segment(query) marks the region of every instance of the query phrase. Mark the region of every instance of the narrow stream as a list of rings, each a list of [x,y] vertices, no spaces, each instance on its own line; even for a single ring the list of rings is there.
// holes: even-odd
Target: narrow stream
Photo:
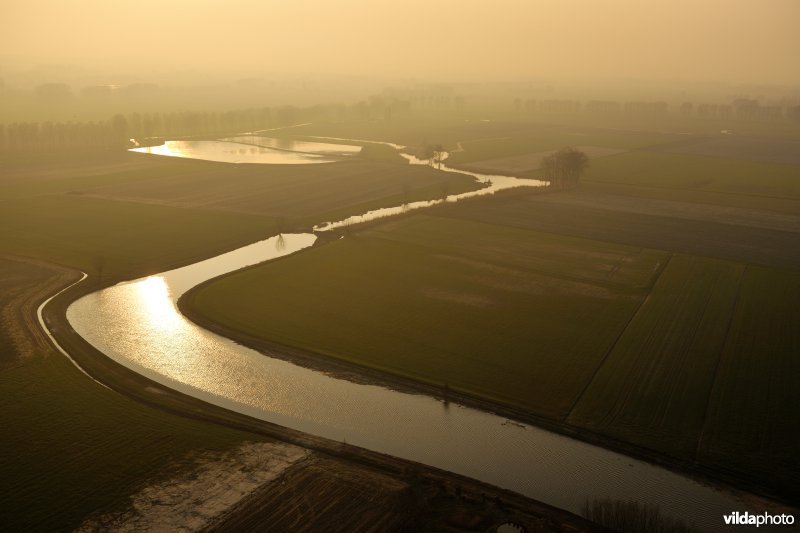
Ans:
[[[579,514],[585,501],[603,497],[658,505],[663,512],[711,531],[719,529],[724,513],[749,510],[749,506],[732,495],[659,467],[561,435],[509,421],[503,417],[453,404],[446,405],[431,397],[346,381],[253,351],[195,325],[178,312],[175,303],[182,294],[199,283],[231,271],[296,252],[314,244],[315,234],[284,234],[185,267],[117,285],[85,296],[68,307],[67,318],[76,331],[95,347],[119,363],[162,384],[214,404],[273,423],[448,470],[518,492],[535,499]],[[488,186],[482,189],[438,200],[379,210],[314,228],[321,231],[473,196],[492,193],[508,187],[541,186],[545,183],[502,176],[479,175],[442,166],[442,171],[467,173]],[[406,156],[411,164],[426,164],[412,156]]]

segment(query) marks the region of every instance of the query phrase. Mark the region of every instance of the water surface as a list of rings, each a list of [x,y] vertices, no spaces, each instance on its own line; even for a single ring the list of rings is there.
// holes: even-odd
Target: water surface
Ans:
[[[309,164],[330,163],[336,160],[321,154],[287,151],[229,141],[217,140],[203,140],[201,141],[167,141],[161,145],[130,149],[130,151],[149,154],[228,163],[276,164]]]
[[[222,141],[226,141],[251,145],[279,150],[299,152],[321,155],[344,157],[350,157],[358,154],[361,150],[361,146],[355,145],[340,144],[305,141],[288,138],[273,138],[252,134],[250,135],[242,135],[221,139]]]

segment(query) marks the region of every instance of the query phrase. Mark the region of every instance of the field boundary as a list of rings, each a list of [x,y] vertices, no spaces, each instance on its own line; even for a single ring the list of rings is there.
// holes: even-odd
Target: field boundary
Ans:
[[[708,422],[708,416],[714,392],[717,387],[719,375],[719,371],[728,341],[733,323],[735,319],[741,292],[741,287],[747,270],[751,265],[745,264],[739,277],[737,285],[736,294],[732,307],[729,320],[726,329],[724,341],[717,356],[717,360],[714,369],[713,383],[708,392],[704,411],[702,428],[700,434],[698,435],[697,442],[694,453],[694,461],[697,462],[705,435]]]
[[[654,277],[646,295],[639,304],[604,355],[602,359],[595,369],[592,375],[576,398],[569,410],[562,419],[565,424],[580,401],[618,343],[630,326],[635,317],[638,316],[645,304],[651,297],[654,286],[661,277],[674,256],[674,253],[670,253],[663,265],[659,268],[658,275]]]

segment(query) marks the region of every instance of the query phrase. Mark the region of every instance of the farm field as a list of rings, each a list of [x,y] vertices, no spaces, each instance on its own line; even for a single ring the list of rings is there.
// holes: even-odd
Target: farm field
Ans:
[[[789,138],[771,138],[729,135],[715,136],[706,139],[693,141],[663,148],[667,152],[681,153],[730,158],[781,164],[800,165],[800,140]]]
[[[800,214],[779,212],[720,205],[713,205],[691,202],[602,193],[583,187],[579,189],[558,194],[529,196],[529,200],[544,203],[561,205],[567,207],[580,207],[635,214],[665,217],[701,222],[719,223],[728,225],[800,233]]]
[[[188,260],[196,260],[303,225],[307,227],[337,217],[360,213],[368,209],[441,196],[444,181],[450,193],[477,188],[471,178],[461,175],[443,177],[431,168],[366,162],[266,168],[263,164],[238,166],[125,154],[112,157],[101,152],[94,160],[88,155],[81,165],[71,153],[34,162],[23,158],[3,163],[9,171],[0,180],[4,201],[0,201],[0,253],[11,253],[53,261],[107,277],[157,272],[162,266],[175,266]],[[58,173],[59,161],[64,161],[66,171]]]
[[[708,414],[698,449],[698,460],[727,467],[750,475],[754,472],[770,472],[783,489],[797,496],[797,480],[800,474],[797,452],[800,441],[800,430],[797,425],[800,407],[800,387],[797,380],[800,372],[800,328],[800,307],[800,271],[785,271],[749,266],[744,273],[730,329],[720,360],[708,406]]]
[[[517,119],[482,120],[478,118],[464,118],[457,115],[445,115],[421,120],[417,117],[385,123],[365,122],[314,124],[291,130],[291,135],[304,136],[324,136],[394,142],[405,145],[441,144],[452,153],[449,162],[456,165],[489,159],[528,155],[532,153],[554,150],[570,145],[593,146],[610,149],[628,150],[678,141],[685,138],[675,133],[603,128],[585,124],[559,125],[546,122],[521,121]],[[459,142],[463,150],[458,152]]]
[[[329,530],[332,524],[337,524],[342,530],[355,531],[394,531],[414,529],[413,507],[415,500],[412,488],[409,484],[366,468],[358,468],[336,460],[315,458],[287,471],[279,487],[269,487],[247,503],[247,509],[215,524],[211,531],[221,532],[258,530],[266,523],[276,531],[294,531],[304,527],[309,531]]]
[[[721,351],[726,339],[744,265],[711,259],[674,255],[651,292],[607,357],[569,415],[568,422],[653,449],[661,449],[682,457],[693,457],[705,419],[707,405]]]
[[[724,206],[699,206],[695,203],[653,199],[651,204],[634,197],[586,191],[583,187],[578,191],[553,194],[520,193],[440,208],[450,217],[459,218],[634,246],[655,248],[683,254],[697,255],[784,268],[796,268],[800,263],[800,249],[798,245],[797,214],[767,212],[756,210],[731,210]],[[770,229],[760,226],[772,226],[784,229]]]
[[[213,321],[274,342],[350,361],[454,390],[470,393],[558,420],[565,415],[641,301],[667,257],[665,253],[480,223],[417,215],[405,220],[388,223],[293,257],[230,275],[189,293],[189,305]]]
[[[32,257],[66,265],[106,278],[158,272],[163,266],[176,266],[183,261],[202,258],[207,254],[224,251],[262,238],[276,231],[276,221],[268,217],[137,204],[68,195],[43,195],[19,200],[4,206],[0,214],[0,252]]]
[[[182,173],[152,181],[136,181],[94,188],[86,193],[94,197],[175,207],[211,209],[269,216],[283,220],[283,224],[309,226],[322,221],[334,220],[380,207],[439,197],[443,188],[455,193],[477,189],[476,183],[470,177],[456,174],[443,174],[423,166],[409,166],[402,158],[400,164],[384,163],[366,160],[348,161],[319,165],[250,165],[246,168],[217,165],[212,169],[204,169],[204,174]]]
[[[584,181],[589,184],[594,182],[646,187],[692,190],[718,193],[800,199],[800,166],[731,159],[716,157],[648,151],[634,151],[593,160],[587,171]]]

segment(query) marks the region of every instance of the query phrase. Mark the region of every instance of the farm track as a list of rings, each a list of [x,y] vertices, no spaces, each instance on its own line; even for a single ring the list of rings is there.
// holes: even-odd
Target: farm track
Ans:
[[[40,304],[63,287],[69,285],[81,276],[76,271],[53,264],[18,256],[0,255],[0,264],[6,277],[14,280],[0,300],[0,343],[9,345],[0,351],[0,369],[20,363],[25,359],[50,353],[50,344],[47,336],[39,326],[36,310]]]

